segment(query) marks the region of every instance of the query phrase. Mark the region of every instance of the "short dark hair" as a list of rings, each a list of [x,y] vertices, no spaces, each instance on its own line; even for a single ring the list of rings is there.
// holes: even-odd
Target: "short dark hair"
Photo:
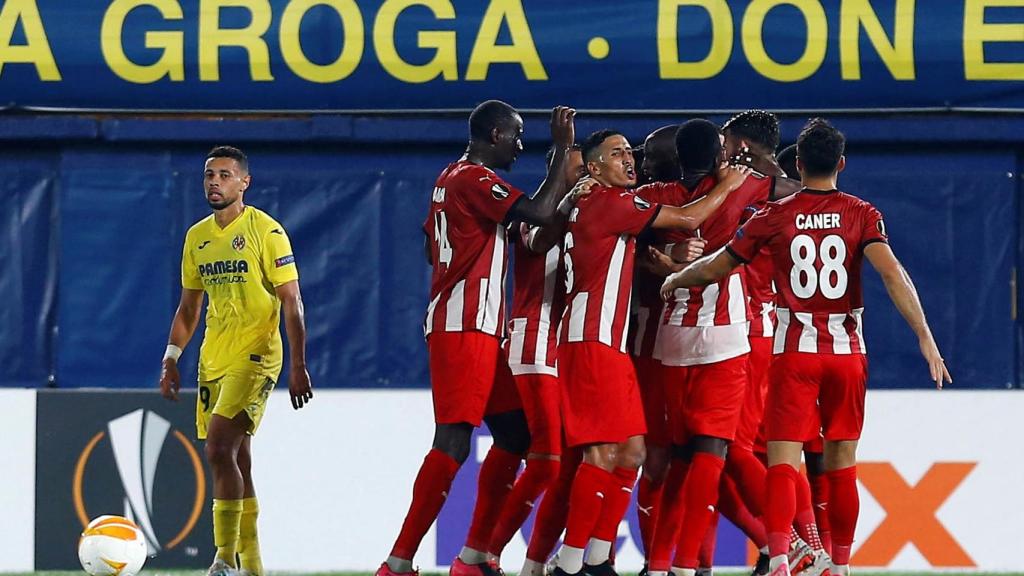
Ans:
[[[555,153],[556,147],[552,145],[548,150],[545,155],[545,165],[550,165],[553,159]],[[571,146],[571,151],[574,150],[578,151],[581,149],[579,144],[575,143]]]
[[[797,148],[795,144],[791,144],[778,153],[776,158],[779,165],[789,178],[799,179],[799,174],[796,165]]]
[[[518,113],[511,105],[499,100],[488,100],[478,105],[471,113],[469,119],[469,128],[471,140],[489,140],[492,130],[511,120]]]
[[[581,148],[584,162],[588,162],[592,160],[592,155],[601,145],[604,141],[613,136],[622,135],[620,131],[609,129],[604,129],[593,132],[581,143]]]
[[[228,158],[237,161],[242,171],[248,173],[249,167],[248,159],[245,153],[241,150],[235,147],[223,145],[212,148],[206,157],[206,160],[217,158]]]
[[[823,118],[811,118],[801,131],[796,144],[797,154],[803,166],[805,175],[815,177],[829,176],[834,173],[844,153],[846,140],[844,134]]]
[[[765,149],[760,152],[773,153],[778,148],[780,141],[780,132],[778,118],[773,114],[763,110],[748,110],[734,116],[723,125],[723,132],[730,133],[750,141]]]
[[[711,172],[716,168],[721,152],[720,132],[718,126],[712,122],[705,119],[691,119],[681,125],[678,129],[675,136],[675,142],[677,154],[684,173],[701,172]]]

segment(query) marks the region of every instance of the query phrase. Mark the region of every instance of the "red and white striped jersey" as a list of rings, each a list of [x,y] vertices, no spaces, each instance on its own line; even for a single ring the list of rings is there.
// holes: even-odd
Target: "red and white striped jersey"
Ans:
[[[674,299],[666,306],[662,321],[665,325],[691,327],[708,327],[744,323],[751,319],[747,295],[745,272],[742,267],[719,282],[708,286],[676,290]],[[774,178],[750,175],[741,186],[732,192],[719,209],[709,216],[697,231],[707,242],[704,254],[711,254],[723,248],[731,239],[741,224],[764,206],[768,201],[774,186]],[[690,200],[701,198],[711,191],[717,183],[715,176],[707,176],[699,183]]]
[[[746,224],[727,248],[739,261],[748,262],[765,246],[769,247],[774,263],[774,279],[778,295],[777,324],[774,343],[774,353],[793,352],[832,354],[865,354],[862,325],[863,304],[861,278],[864,246],[874,242],[888,242],[881,213],[869,203],[839,191],[820,191],[805,189],[793,196],[771,204]]]
[[[514,289],[510,322],[508,360],[513,374],[545,374],[557,376],[557,327],[563,313],[565,298],[561,261],[561,246],[556,245],[544,254],[538,254],[529,250],[527,241],[530,229],[528,225],[523,224],[515,231],[513,274]]]
[[[507,250],[505,218],[512,206],[525,195],[503,180],[488,168],[463,160],[447,166],[437,179],[424,229],[431,243],[433,270],[429,304],[424,325],[424,333],[477,331],[498,336],[504,332],[505,273],[507,266]]]
[[[655,353],[657,336],[661,323],[661,315],[665,304],[660,297],[660,291],[664,278],[655,275],[639,265],[635,270],[634,281],[635,306],[629,339],[629,352],[636,357],[652,357]],[[691,193],[680,181],[671,182],[654,182],[638,188],[633,192],[650,203],[674,206],[682,206],[688,203]],[[646,235],[655,248],[664,251],[674,242],[685,240],[685,233],[673,230],[652,230]]]
[[[763,246],[751,262],[745,265],[749,304],[752,315],[748,334],[753,337],[773,337],[775,329],[776,307],[776,296],[773,284],[773,269],[774,263],[768,248]]]
[[[623,188],[598,186],[594,187],[589,195],[582,198],[571,214],[565,238],[563,259],[566,279],[566,305],[560,327],[559,344],[578,342],[599,342],[625,353],[627,348],[627,334],[634,265],[636,237],[652,223],[660,209],[660,205],[650,203]]]

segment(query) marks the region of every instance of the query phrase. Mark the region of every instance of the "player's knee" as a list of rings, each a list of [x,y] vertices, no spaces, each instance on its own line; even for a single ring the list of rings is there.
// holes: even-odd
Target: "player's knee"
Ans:
[[[804,452],[807,472],[809,476],[819,476],[825,473],[825,462],[823,453],[819,452]]]
[[[647,458],[647,447],[643,440],[643,437],[634,437],[618,448],[618,452],[616,460],[617,465],[624,468],[639,468]]]
[[[208,440],[205,445],[205,452],[208,462],[215,467],[231,464],[235,464],[235,460],[237,455],[237,450],[231,443],[227,442],[212,441]]]
[[[691,439],[690,445],[694,453],[699,452],[713,455],[724,460],[728,452],[729,441],[721,438],[706,436],[696,436]]]
[[[485,420],[492,434],[494,444],[503,450],[515,454],[526,454],[530,448],[531,437],[525,415],[522,409],[486,417]]]
[[[673,444],[670,449],[671,459],[673,459],[688,462],[692,460],[693,451],[692,447],[688,444],[683,445]]]
[[[661,446],[648,446],[645,460],[643,466],[643,474],[649,480],[655,482],[659,482],[664,479],[667,472],[669,461],[669,449]]]
[[[436,426],[433,444],[433,448],[446,454],[455,460],[461,465],[467,460],[470,452],[471,441],[473,426],[469,424],[463,423],[461,424],[440,424]]]

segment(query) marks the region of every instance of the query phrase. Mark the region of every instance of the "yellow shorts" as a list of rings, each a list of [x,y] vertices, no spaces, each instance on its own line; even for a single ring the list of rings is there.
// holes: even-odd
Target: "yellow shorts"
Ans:
[[[275,381],[264,374],[250,371],[237,371],[228,373],[218,379],[199,382],[199,393],[197,398],[196,413],[197,435],[199,439],[206,439],[210,419],[214,414],[230,419],[234,418],[244,411],[249,418],[248,434],[253,435],[261,422],[270,392],[274,389]]]

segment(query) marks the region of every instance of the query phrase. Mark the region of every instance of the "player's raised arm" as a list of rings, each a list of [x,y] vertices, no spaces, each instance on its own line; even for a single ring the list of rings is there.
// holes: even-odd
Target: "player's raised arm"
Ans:
[[[290,352],[289,391],[294,409],[300,409],[312,399],[313,395],[305,357],[306,331],[304,321],[304,310],[298,280],[285,283],[275,288],[275,293],[281,302],[286,333],[288,339]]]
[[[551,118],[551,135],[555,149],[546,177],[532,198],[521,198],[509,211],[506,221],[519,221],[541,226],[552,224],[557,220],[557,208],[564,195],[566,187],[565,164],[575,139],[574,124],[575,109],[559,105],[553,110]]]
[[[952,384],[952,380],[929,327],[916,289],[909,275],[895,256],[888,244],[883,242],[873,242],[864,248],[864,254],[881,277],[891,299],[918,338],[920,350],[928,364],[931,378],[940,390],[944,381]]]
[[[751,173],[750,167],[743,165],[731,165],[720,168],[718,174],[718,184],[705,196],[682,207],[663,206],[650,227],[658,229],[679,229],[693,231],[700,227],[708,217],[712,215],[722,204],[729,194],[740,186]]]
[[[557,216],[552,224],[540,227],[531,227],[526,238],[526,244],[530,251],[539,254],[543,254],[562,241],[564,236],[570,213],[580,199],[589,194],[591,189],[596,182],[590,179],[585,179],[580,181],[563,197],[558,206]],[[573,149],[571,154],[582,165],[582,158],[577,149]],[[569,170],[571,161],[567,161],[566,169]]]
[[[177,361],[183,350],[191,339],[198,324],[204,294],[203,290],[183,288],[179,304],[172,321],[167,347],[162,363],[161,377],[159,384],[163,398],[177,401],[180,388],[180,376],[177,365]]]

